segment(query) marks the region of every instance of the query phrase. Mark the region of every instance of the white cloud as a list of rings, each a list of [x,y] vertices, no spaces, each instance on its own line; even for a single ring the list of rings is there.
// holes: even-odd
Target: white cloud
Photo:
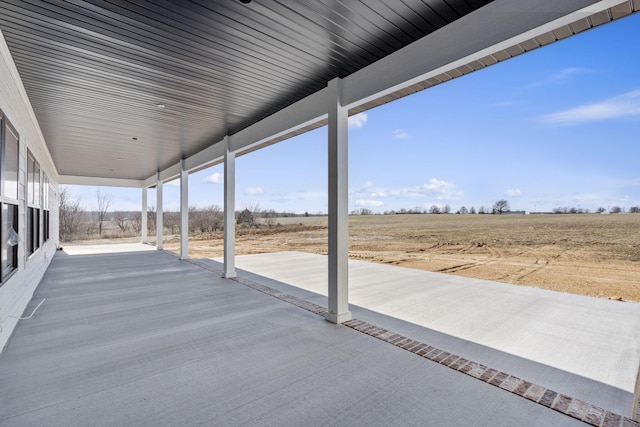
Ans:
[[[216,172],[211,175],[204,178],[204,182],[208,183],[221,184],[225,181],[224,180],[223,174]]]
[[[519,189],[507,189],[504,193],[506,196],[511,197],[518,197],[522,195],[522,191]]]
[[[553,74],[546,79],[533,83],[529,86],[533,87],[544,86],[550,84],[557,83],[568,80],[568,79],[577,74],[591,73],[596,71],[594,70],[585,68],[577,67],[568,67],[557,72]]]
[[[360,207],[378,207],[383,206],[384,203],[382,201],[378,200],[359,199],[357,200],[356,201],[356,205]]]
[[[361,113],[356,114],[348,118],[348,126],[350,129],[353,128],[362,128],[368,120],[368,116],[365,112],[361,112]]]
[[[543,117],[543,121],[554,124],[575,124],[612,119],[629,116],[640,116],[640,90],[636,90],[609,99],[601,102],[583,105],[563,111],[551,114]]]
[[[428,182],[418,185],[396,188],[388,188],[376,186],[370,182],[366,182],[363,186],[349,191],[351,200],[355,200],[356,206],[369,207],[378,207],[390,199],[410,198],[415,199],[429,199],[429,204],[436,201],[447,202],[451,200],[457,200],[461,198],[463,194],[453,183],[435,178],[431,178]]]
[[[255,195],[259,195],[264,193],[263,189],[260,187],[249,187],[245,192],[246,194],[254,196]]]
[[[423,184],[410,187],[392,189],[388,191],[388,194],[395,197],[424,197],[425,195],[436,200],[445,201],[458,199],[462,196],[463,192],[457,189],[453,183],[435,178],[431,178],[429,181]]]
[[[409,134],[407,133],[402,129],[398,128],[399,129],[395,129],[393,133],[395,139],[405,139],[409,138]]]
[[[179,179],[175,179],[175,180],[170,181],[164,184],[165,185],[169,186],[178,187],[180,186],[180,181]]]
[[[431,178],[428,183],[422,184],[423,188],[428,192],[436,193],[445,191],[447,188],[452,186],[452,184],[443,180],[439,180],[435,178]]]

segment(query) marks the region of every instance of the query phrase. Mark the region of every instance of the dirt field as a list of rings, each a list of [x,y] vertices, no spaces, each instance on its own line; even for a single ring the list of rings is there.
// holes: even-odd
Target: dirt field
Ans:
[[[606,298],[640,302],[640,214],[601,215],[580,215],[497,216],[493,215],[425,215],[355,216],[350,218],[350,258],[464,276]],[[292,250],[326,254],[327,218],[307,218],[282,218],[278,220],[280,227],[256,230],[238,230],[236,249],[237,255]],[[222,235],[218,235],[190,238],[190,257],[213,257],[222,255]],[[178,239],[174,237],[165,240],[165,249],[178,251]]]

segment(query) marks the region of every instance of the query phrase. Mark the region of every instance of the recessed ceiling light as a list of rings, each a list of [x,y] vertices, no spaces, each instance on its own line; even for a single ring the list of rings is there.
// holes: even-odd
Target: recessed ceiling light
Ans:
[[[123,157],[118,157],[117,160],[123,160]]]
[[[163,104],[158,103],[160,104],[156,104],[156,108],[157,107],[161,109],[165,108],[165,105]]]
[[[250,2],[253,0],[239,0],[241,3],[246,4],[252,3]]]

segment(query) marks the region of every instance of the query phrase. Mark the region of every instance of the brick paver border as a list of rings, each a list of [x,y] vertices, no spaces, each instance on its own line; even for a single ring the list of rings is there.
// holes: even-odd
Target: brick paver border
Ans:
[[[628,418],[583,401],[579,400],[490,367],[478,363],[391,331],[357,319],[354,319],[341,324],[354,330],[386,342],[424,358],[475,378],[486,383],[522,397],[541,405],[593,426],[602,427],[640,427],[640,422]],[[231,280],[316,314],[324,317],[326,313],[326,308],[243,277],[236,277]],[[222,270],[214,268],[201,260],[186,260],[191,263],[214,273],[223,274]]]

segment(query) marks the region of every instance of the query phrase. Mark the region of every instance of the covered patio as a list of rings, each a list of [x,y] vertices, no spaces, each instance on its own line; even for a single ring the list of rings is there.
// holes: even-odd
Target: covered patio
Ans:
[[[368,319],[335,326],[313,312],[315,303],[310,293],[286,294],[289,285],[256,275],[240,274],[239,280],[224,279],[210,270],[222,267],[216,261],[205,261],[203,267],[141,245],[97,249],[81,248],[57,253],[28,307],[29,313],[45,298],[34,317],[19,324],[0,362],[0,422],[3,426],[170,425],[462,425],[511,426],[516,425],[565,426],[591,424],[635,426],[632,421],[578,399],[573,399],[513,377],[500,378],[500,372],[465,359],[451,360],[417,343],[435,332],[355,306],[354,315]],[[415,338],[415,343],[405,342],[402,333]]]
[[[560,366],[518,352],[498,337],[494,344],[443,331],[391,312],[350,301],[349,277],[364,277],[375,267],[348,261],[348,117],[638,12],[639,0],[430,0],[389,2],[243,1],[207,2],[59,0],[46,1],[5,0],[0,2],[0,98],[2,245],[0,284],[0,421],[3,426],[73,425],[557,425],[638,426],[640,398],[637,379],[638,337],[632,320],[623,330],[631,344],[612,353],[625,360],[622,379],[609,363],[605,369],[608,379],[583,374],[599,370],[598,362],[576,373],[567,368],[572,353],[555,346]],[[302,260],[293,270],[298,255],[289,252],[274,271],[267,268],[275,263],[235,258],[235,158],[321,126],[327,126],[328,257]],[[60,184],[128,187],[140,189],[141,245],[58,251]],[[188,174],[224,163],[224,257],[219,260],[188,260]],[[180,178],[180,257],[163,252],[163,184]],[[584,325],[568,322],[566,329],[550,328],[591,349],[599,346]],[[147,246],[147,192],[156,191],[156,247]],[[489,311],[472,322],[460,311],[453,324],[487,330],[495,321]],[[411,301],[418,279],[405,276],[396,282],[409,285],[399,296]],[[581,315],[600,309],[586,304]],[[371,286],[368,298],[379,298]]]

